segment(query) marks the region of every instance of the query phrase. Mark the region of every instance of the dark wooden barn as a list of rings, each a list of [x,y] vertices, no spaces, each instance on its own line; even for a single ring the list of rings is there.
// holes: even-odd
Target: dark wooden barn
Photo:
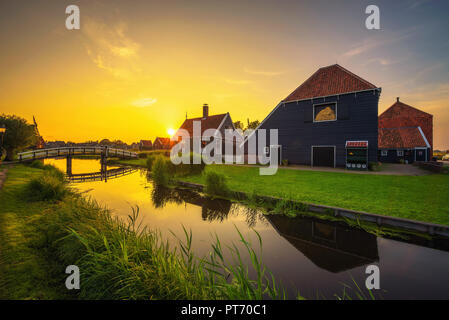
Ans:
[[[261,129],[278,129],[278,141],[276,145],[269,140],[267,131],[267,141],[263,152],[267,155],[271,152],[278,152],[281,161],[286,160],[292,164],[300,164],[316,166],[344,167],[360,169],[367,169],[369,162],[377,161],[378,127],[378,103],[381,89],[356,75],[337,64],[321,68],[283,100],[277,106],[262,122],[255,132]],[[245,152],[251,157],[248,147],[248,139],[257,139],[257,134],[252,134],[245,141]]]

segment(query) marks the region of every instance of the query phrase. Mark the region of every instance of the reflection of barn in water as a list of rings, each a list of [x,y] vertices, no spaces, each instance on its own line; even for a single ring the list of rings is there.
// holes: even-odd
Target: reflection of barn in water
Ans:
[[[362,230],[346,227],[338,223],[317,220],[309,218],[290,218],[279,215],[271,215],[266,218],[279,233],[297,249],[301,252],[317,266],[326,270],[336,273],[375,262],[379,260],[376,236]]]

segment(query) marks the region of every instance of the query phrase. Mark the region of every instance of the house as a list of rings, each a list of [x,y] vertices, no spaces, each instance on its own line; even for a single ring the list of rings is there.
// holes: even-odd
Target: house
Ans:
[[[300,164],[313,166],[344,167],[352,169],[367,169],[368,162],[377,161],[378,125],[378,105],[381,89],[337,64],[319,69],[303,83],[277,105],[274,109],[261,123],[255,132],[261,129],[278,129],[278,144],[269,142],[269,132],[266,133],[267,139],[263,152],[268,156],[272,152],[278,152],[279,161],[286,160],[292,164]],[[257,134],[252,133],[245,141],[245,152],[248,152],[248,139],[257,139]]]
[[[190,139],[197,138],[201,138],[206,130],[211,129],[217,130],[221,134],[222,146],[222,151],[224,155],[225,149],[225,130],[230,129],[235,130],[233,122],[229,113],[225,113],[216,115],[209,115],[209,108],[208,104],[204,104],[202,108],[203,116],[201,117],[186,119],[185,120],[179,129],[186,130],[190,137]],[[193,126],[194,128],[194,122],[199,122],[201,126],[201,130],[194,133]],[[201,146],[203,147],[210,142],[205,141],[201,141]],[[190,145],[192,151],[193,149],[193,143],[191,140]],[[236,139],[235,138],[233,146],[235,151],[235,143]]]
[[[150,140],[140,140],[139,145],[138,147],[140,151],[145,150],[151,150],[153,148],[152,141]]]
[[[415,161],[427,161],[431,160],[433,152],[433,115],[422,111],[404,103],[397,98],[396,102],[379,116],[379,133],[378,144],[379,151],[378,153],[379,161],[384,162],[391,162],[395,163],[400,162],[411,163]]]
[[[170,138],[164,137],[156,137],[155,141],[154,139],[153,148],[155,150],[162,150],[166,149],[169,150],[173,146],[173,142],[169,140],[171,139]]]

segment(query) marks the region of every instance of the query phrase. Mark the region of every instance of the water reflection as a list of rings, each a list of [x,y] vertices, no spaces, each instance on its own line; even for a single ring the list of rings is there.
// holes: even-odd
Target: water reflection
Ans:
[[[258,253],[258,239],[252,229],[256,230],[262,238],[263,249],[260,255],[267,267],[286,288],[290,297],[295,297],[298,289],[303,296],[315,299],[317,292],[331,299],[342,292],[342,283],[351,284],[353,278],[362,286],[366,279],[365,269],[368,264],[377,264],[381,271],[381,289],[388,292],[382,295],[387,299],[421,298],[449,298],[447,287],[449,280],[449,248],[448,241],[443,239],[393,240],[382,237],[377,237],[362,230],[350,227],[344,224],[303,217],[289,218],[279,215],[266,216],[260,211],[234,202],[211,198],[190,190],[161,188],[154,186],[143,169],[107,182],[97,181],[74,182],[74,186],[82,192],[87,192],[101,204],[110,208],[112,213],[121,219],[126,220],[132,206],[139,206],[143,225],[160,230],[164,237],[174,246],[177,242],[170,231],[183,239],[183,227],[193,232],[192,249],[198,257],[208,256],[214,236],[217,235],[224,248],[234,244],[245,252],[235,228],[238,228],[246,239],[252,243]],[[97,172],[101,170],[99,161],[73,159],[73,173]],[[62,160],[45,160],[65,170],[66,161]],[[248,254],[242,254],[242,260],[251,267],[251,260]],[[229,254],[225,251],[225,258],[229,259]]]
[[[228,200],[216,198],[215,199],[199,194],[198,192],[187,189],[175,188],[168,188],[160,186],[154,186],[151,194],[153,203],[156,208],[163,208],[169,203],[180,205],[186,203],[201,207],[201,216],[203,221],[214,222],[222,222],[228,219],[229,215],[244,215],[248,227],[254,227],[258,221],[266,224],[263,213],[259,210],[244,207]]]
[[[298,217],[293,219],[278,215],[270,215],[267,218],[278,232],[282,236],[307,257],[317,266],[331,272],[336,273],[351,269],[378,261],[379,259],[376,236],[362,230],[346,227],[338,223],[329,222],[325,222],[309,218],[302,218]]]
[[[86,182],[99,181],[103,181],[107,182],[108,180],[118,178],[132,173],[137,171],[137,169],[133,168],[124,167],[111,169],[108,170],[106,166],[104,166],[104,170],[97,172],[84,173],[72,174],[74,173],[67,174],[67,178],[72,182]]]

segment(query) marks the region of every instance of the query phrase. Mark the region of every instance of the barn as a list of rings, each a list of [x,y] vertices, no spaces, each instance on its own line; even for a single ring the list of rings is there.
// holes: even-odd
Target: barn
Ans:
[[[278,129],[278,144],[271,143],[268,134],[263,153],[268,156],[272,152],[277,152],[281,161],[286,159],[289,163],[316,166],[339,167],[346,167],[350,169],[368,169],[368,163],[377,161],[378,131],[378,105],[381,89],[339,65],[334,65],[320,68],[310,77],[277,105],[274,109],[261,123],[254,133],[245,140],[246,145],[252,137],[257,140],[259,129]],[[245,150],[250,158],[247,145]]]
[[[407,163],[412,163],[416,161],[430,161],[432,157],[433,147],[433,115],[420,110],[404,103],[398,98],[396,102],[379,116],[379,122],[378,155],[379,161],[384,162],[396,163],[400,162]]]

